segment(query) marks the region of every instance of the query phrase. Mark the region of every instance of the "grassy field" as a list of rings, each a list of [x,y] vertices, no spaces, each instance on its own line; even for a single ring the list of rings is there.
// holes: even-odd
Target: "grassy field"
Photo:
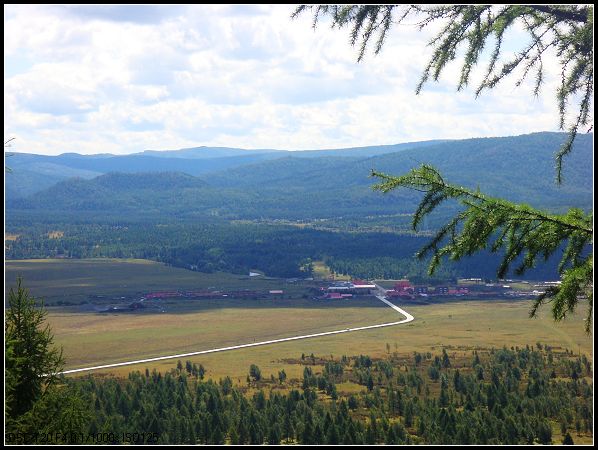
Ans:
[[[400,305],[416,317],[414,322],[398,326],[278,344],[267,346],[188,358],[205,366],[209,376],[216,378],[227,376],[244,380],[250,364],[258,364],[266,378],[284,368],[289,377],[299,376],[303,368],[297,365],[288,365],[283,360],[313,353],[323,357],[365,354],[373,357],[385,355],[387,342],[392,352],[411,356],[413,352],[439,351],[445,346],[455,351],[482,348],[534,345],[538,342],[556,347],[563,347],[592,357],[592,340],[583,332],[583,317],[576,315],[566,322],[555,324],[544,310],[541,318],[528,319],[529,302],[486,301],[482,302],[457,302],[450,304],[416,306]],[[165,361],[149,365],[150,369],[168,370],[176,365],[176,361]],[[123,375],[129,372],[127,367],[113,372]],[[386,318],[394,317],[389,309]],[[140,364],[140,369],[147,367]]]
[[[43,298],[48,306],[60,302],[64,304],[80,304],[89,301],[91,297],[102,295],[108,300],[124,297],[138,297],[145,293],[158,290],[213,289],[240,289],[259,290],[282,289],[288,295],[302,295],[305,291],[305,286],[297,283],[288,283],[284,280],[223,273],[206,274],[168,266],[152,261],[137,259],[46,259],[42,260],[10,260],[5,262],[5,295],[15,285],[17,276],[21,275],[26,286],[32,295]]]
[[[554,323],[545,311],[538,319],[528,319],[529,302],[484,301],[420,306],[401,305],[417,318],[414,322],[399,326],[283,343],[187,358],[205,366],[209,377],[218,378],[228,376],[243,382],[252,363],[258,364],[266,378],[284,368],[290,378],[300,376],[303,369],[300,365],[287,363],[287,359],[299,359],[302,354],[328,358],[364,354],[379,358],[387,353],[387,348],[402,355],[410,355],[414,352],[439,352],[444,346],[454,353],[473,349],[534,345],[538,342],[583,353],[592,358],[592,341],[583,331],[582,317],[577,315],[562,323]],[[392,310],[375,306],[376,299],[372,299],[372,305],[353,308],[349,306],[314,309],[304,308],[227,308],[183,314],[141,315],[114,315],[51,313],[49,319],[55,333],[57,343],[64,346],[69,368],[184,352],[342,328],[344,326],[380,323],[396,316]],[[111,369],[103,372],[125,376],[130,370],[149,368],[164,371],[176,367],[176,359]]]
[[[69,368],[77,367],[195,351],[334,330],[355,326],[381,323],[387,320],[390,310],[376,299],[370,298],[357,303],[329,303],[327,307],[305,301],[303,306],[282,304],[288,300],[264,300],[258,305],[251,301],[235,301],[221,300],[219,309],[212,304],[208,307],[189,308],[188,312],[143,314],[122,313],[118,314],[78,313],[51,311],[48,320],[55,334],[57,344],[63,345]],[[251,303],[244,308],[237,303]]]
[[[56,343],[64,347],[67,369],[200,350],[344,328],[351,326],[369,325],[395,320],[398,314],[373,297],[333,302],[325,302],[302,298],[307,287],[299,283],[226,274],[205,274],[169,267],[153,262],[140,260],[44,260],[40,261],[7,261],[5,272],[8,289],[20,273],[33,295],[55,300],[59,298],[86,301],[90,295],[116,296],[155,290],[204,288],[237,289],[281,289],[296,294],[295,298],[252,300],[226,299],[167,302],[166,312],[105,314],[78,311],[74,308],[49,308],[48,320],[54,331]],[[366,354],[374,357],[386,355],[387,348],[402,355],[411,355],[415,352],[438,352],[444,347],[456,352],[479,348],[534,345],[538,342],[583,353],[592,358],[592,340],[583,331],[583,316],[579,313],[562,323],[554,323],[546,307],[537,319],[528,319],[530,301],[455,301],[440,304],[420,305],[399,304],[416,317],[414,322],[398,326],[284,343],[187,358],[206,367],[208,377],[220,378],[227,375],[240,382],[244,381],[251,363],[257,364],[266,378],[284,368],[290,378],[300,376],[304,367],[287,361],[311,354],[325,358]],[[117,368],[103,371],[123,376],[132,370],[150,368],[164,371],[175,367],[177,360]]]

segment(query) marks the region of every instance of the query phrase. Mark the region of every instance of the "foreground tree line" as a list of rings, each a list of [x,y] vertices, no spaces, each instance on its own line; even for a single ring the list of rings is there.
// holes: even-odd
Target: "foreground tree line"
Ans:
[[[203,381],[205,369],[189,361],[164,374],[148,370],[131,372],[127,379],[88,377],[63,380],[54,393],[33,408],[12,432],[26,440],[54,437],[47,443],[80,443],[86,437],[87,443],[258,444],[300,443],[305,444],[548,444],[565,440],[573,442],[582,434],[591,435],[593,390],[591,365],[585,356],[577,357],[568,352],[557,352],[538,343],[537,348],[531,347],[472,352],[456,361],[444,350],[437,355],[416,353],[408,359],[389,354],[386,359],[374,359],[368,356],[344,357],[338,360],[303,359],[304,370],[302,379],[288,379],[283,371],[266,379],[256,365],[251,366],[245,383],[235,385],[231,378]],[[363,386],[359,392],[345,395],[337,385],[348,381]],[[559,440],[555,441],[555,430],[560,430]]]

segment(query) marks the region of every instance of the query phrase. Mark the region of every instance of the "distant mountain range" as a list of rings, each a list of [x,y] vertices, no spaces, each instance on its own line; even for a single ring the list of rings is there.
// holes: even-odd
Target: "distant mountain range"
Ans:
[[[278,150],[249,150],[219,147],[201,147],[169,151],[149,151],[125,156],[64,154],[52,156],[17,153],[8,160],[12,172],[5,175],[6,216],[18,211],[66,213],[88,212],[116,215],[121,214],[159,217],[167,213],[170,217],[283,218],[291,219],[337,217],[413,212],[420,198],[414,191],[399,191],[385,195],[372,191],[371,187],[375,182],[369,175],[372,168],[390,174],[402,174],[424,162],[437,166],[447,181],[473,188],[479,187],[482,192],[554,211],[562,211],[573,206],[591,210],[593,202],[593,134],[578,135],[573,151],[564,161],[564,182],[560,187],[555,184],[554,154],[567,136],[563,133],[535,133],[513,137],[487,138],[460,140],[442,140],[382,146],[294,152]]]
[[[95,155],[82,155],[75,153],[66,153],[56,156],[50,156],[25,153],[13,153],[8,163],[13,172],[6,182],[6,194],[9,199],[26,197],[49,187],[60,181],[75,177],[90,179],[102,174],[113,172],[129,173],[148,172],[181,172],[196,176],[212,172],[225,170],[267,160],[291,156],[295,158],[315,158],[337,156],[354,158],[367,157],[432,145],[444,141],[427,141],[423,142],[341,149],[296,151],[290,151],[267,149],[260,150],[220,147],[199,147],[176,150],[155,151],[151,150],[128,155],[99,154]]]

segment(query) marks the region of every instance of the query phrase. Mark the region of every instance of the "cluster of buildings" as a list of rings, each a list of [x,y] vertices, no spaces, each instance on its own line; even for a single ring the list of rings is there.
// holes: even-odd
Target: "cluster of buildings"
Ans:
[[[356,279],[351,281],[346,281],[334,282],[329,286],[320,288],[323,296],[319,298],[330,299],[336,299],[351,298],[355,295],[367,295],[371,293],[371,291],[376,289],[376,285],[363,280]]]
[[[534,298],[546,291],[543,287],[555,285],[560,282],[545,282],[532,286],[537,289],[515,289],[510,285],[504,283],[504,281],[510,282],[515,280],[501,280],[501,283],[485,283],[480,279],[473,278],[461,280],[468,282],[470,286],[455,286],[443,285],[437,286],[417,285],[413,285],[406,279],[397,281],[392,289],[386,292],[387,299],[397,299],[410,300],[423,297],[458,297],[467,296],[470,298],[480,299],[502,297],[513,298]],[[528,282],[522,281],[522,283],[530,284]]]
[[[258,291],[252,290],[232,290],[228,291],[212,290],[197,290],[193,291],[163,291],[153,292],[146,294],[142,297],[142,300],[177,298],[224,298],[228,297],[235,298],[263,298],[270,295],[283,295],[285,291],[281,290]]]
[[[470,293],[469,288],[458,286],[439,286],[433,287],[426,285],[412,285],[409,280],[405,279],[403,280],[399,280],[395,283],[394,288],[386,291],[386,295],[388,299],[398,298],[403,299],[413,299],[417,297],[446,296],[464,296]]]
[[[407,279],[398,280],[394,284],[393,289],[386,290],[386,299],[391,300],[414,300],[418,298],[439,298],[468,296],[473,299],[495,298],[498,296],[514,298],[534,298],[545,292],[546,288],[559,285],[561,281],[548,281],[532,284],[526,281],[519,281],[519,283],[530,285],[528,289],[523,289],[520,285],[516,290],[504,283],[515,280],[499,280],[501,283],[488,283],[479,278],[461,279],[460,282],[467,282],[467,286],[457,285],[444,285],[434,286],[419,284],[413,284]],[[116,306],[110,306],[99,312],[111,312],[125,310],[136,310],[144,308],[163,308],[161,300],[177,298],[186,299],[215,299],[224,298],[247,299],[283,298],[284,291],[280,289],[265,290],[261,291],[253,290],[216,290],[216,288],[209,288],[205,290],[193,290],[187,291],[179,290],[150,292],[129,304],[123,304]],[[320,284],[319,293],[314,299],[349,299],[355,296],[370,295],[379,288],[374,283],[358,279],[350,281],[333,281],[329,283]],[[287,280],[288,283],[296,280]],[[125,301],[125,296],[120,298]]]

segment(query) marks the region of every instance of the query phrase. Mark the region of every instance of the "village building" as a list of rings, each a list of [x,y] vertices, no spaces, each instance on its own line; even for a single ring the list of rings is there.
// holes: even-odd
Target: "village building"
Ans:
[[[377,288],[374,284],[361,280],[353,280],[353,282],[337,282],[328,287],[327,290],[329,292],[349,294],[362,295],[366,295],[371,293],[371,290],[375,290]]]
[[[413,286],[412,285],[408,279],[402,279],[397,281],[394,285],[394,290],[399,292],[404,291],[412,290]]]
[[[428,293],[428,286],[424,285],[415,285],[413,289],[415,294],[419,295],[423,295],[423,294],[427,295]]]

